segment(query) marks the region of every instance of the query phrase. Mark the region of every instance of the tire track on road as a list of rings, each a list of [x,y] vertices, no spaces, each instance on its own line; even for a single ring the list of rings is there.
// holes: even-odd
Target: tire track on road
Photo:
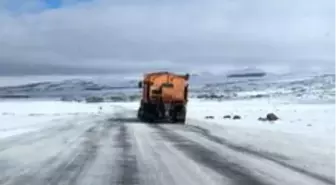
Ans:
[[[257,151],[252,149],[241,146],[234,144],[223,138],[211,134],[211,132],[207,129],[197,126],[193,126],[189,125],[189,128],[187,127],[190,131],[200,135],[204,137],[204,138],[216,143],[220,144],[230,149],[235,151],[252,155],[259,158],[268,160],[284,167],[288,169],[302,174],[320,181],[331,185],[335,184],[334,180],[324,176],[306,170],[292,165],[281,160],[286,160],[286,158],[277,156],[274,156],[274,154]],[[193,129],[189,129],[191,128],[195,128],[198,130]]]
[[[192,131],[190,132],[196,133],[203,136],[205,138],[216,143],[227,146],[229,148],[236,151],[245,153],[256,156],[257,157],[264,158],[272,160],[289,160],[291,159],[286,156],[274,153],[263,151],[258,151],[251,149],[253,148],[248,148],[240,145],[234,144],[225,139],[224,138],[213,135],[211,133],[208,129],[193,125],[186,125],[186,127],[187,131]]]
[[[76,179],[77,181],[78,177],[83,170],[92,163],[96,155],[99,148],[98,144],[97,144],[99,140],[93,137],[95,137],[94,132],[97,132],[93,129],[89,129],[86,133],[87,134],[86,139],[81,145],[75,153],[75,157],[70,161],[64,161],[53,170],[51,172],[47,177],[45,180],[48,184],[52,185],[63,184],[67,184],[71,185],[76,184]]]
[[[121,149],[120,153],[119,154],[118,161],[120,168],[121,173],[119,175],[117,180],[117,184],[128,185],[136,185],[140,183],[139,176],[139,172],[137,162],[137,158],[132,149],[133,146],[130,138],[128,129],[126,124],[124,123],[120,123],[119,131],[118,135],[113,139],[118,142],[117,146],[115,147]]]
[[[198,143],[188,139],[181,135],[175,133],[158,125],[148,125],[157,130],[159,134],[164,138],[173,143],[176,148],[181,151],[188,156],[193,160],[198,163],[203,165],[211,169],[219,174],[224,176],[232,180],[234,184],[239,185],[269,185],[258,178],[254,176],[245,168],[238,164],[231,162],[220,156],[217,152],[210,150]]]
[[[50,125],[31,131],[17,135],[6,138],[4,138],[0,139],[0,152],[10,149],[17,146],[25,146],[33,144],[37,142],[41,142],[42,140],[46,140],[51,138],[56,137],[62,133],[69,132],[73,131],[76,127],[82,127],[78,123],[78,118],[71,118],[68,120],[65,118],[59,118],[61,119],[56,119],[51,121]],[[94,118],[93,116],[89,116],[86,118]],[[60,124],[56,123],[60,121]]]
[[[75,139],[75,140],[53,157],[50,158],[38,167],[30,170],[22,174],[18,175],[9,179],[4,179],[1,181],[5,184],[16,185],[28,184],[35,185],[55,185],[62,184],[75,185],[79,177],[94,161],[99,149],[99,142],[102,138],[107,137],[108,133],[111,128],[115,127],[115,124],[108,122],[102,122],[104,123],[97,122],[92,126],[87,129],[81,136]]]
[[[57,126],[53,126],[39,130],[35,131],[33,131],[19,135],[20,136],[15,136],[11,138],[6,138],[0,141],[0,152],[14,147],[18,145],[30,145],[36,142],[56,136],[60,133],[58,132],[66,131],[70,130],[75,127],[75,126],[71,124],[67,124],[65,125]]]
[[[81,143],[77,151],[75,151],[75,156],[72,161],[65,160],[54,169],[49,174],[45,179],[46,182],[51,185],[64,184],[72,185],[77,184],[77,180],[81,173],[89,167],[94,161],[99,149],[99,144],[100,140],[107,136],[110,129],[116,127],[116,124],[107,121],[97,125],[87,130],[85,134],[85,141]]]

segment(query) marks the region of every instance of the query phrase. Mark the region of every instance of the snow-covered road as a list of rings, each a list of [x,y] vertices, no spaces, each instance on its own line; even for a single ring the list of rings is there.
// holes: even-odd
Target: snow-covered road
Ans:
[[[190,119],[187,125],[176,125],[170,124],[150,125],[139,122],[134,118],[135,112],[127,106],[115,105],[114,110],[119,110],[110,113],[77,115],[59,119],[43,126],[11,137],[5,137],[0,140],[0,184],[5,185],[44,185],[53,184],[84,185],[88,184],[97,185],[117,184],[130,185],[138,184],[143,185],[155,184],[170,185],[184,185],[188,184],[197,185],[212,184],[231,185],[295,185],[299,184],[310,185],[334,184],[334,179],[328,174],[319,174],[308,169],[292,165],[290,160],[284,156],[251,149],[235,142],[213,134],[210,128]]]

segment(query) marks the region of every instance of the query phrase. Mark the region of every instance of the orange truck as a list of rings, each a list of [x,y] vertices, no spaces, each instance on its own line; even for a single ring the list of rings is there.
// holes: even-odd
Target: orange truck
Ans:
[[[141,121],[155,123],[163,121],[167,122],[184,124],[186,116],[186,107],[188,100],[188,86],[189,74],[181,75],[169,72],[154,72],[145,74],[143,80],[139,82],[139,88],[142,89],[142,96],[139,109],[138,110],[138,117]]]

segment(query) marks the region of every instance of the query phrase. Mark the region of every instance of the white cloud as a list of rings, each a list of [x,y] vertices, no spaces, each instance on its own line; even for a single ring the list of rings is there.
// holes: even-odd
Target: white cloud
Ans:
[[[102,0],[89,3],[67,6],[59,9],[47,10],[37,13],[24,13],[14,16],[7,12],[0,13],[0,64],[5,68],[8,63],[19,65],[37,64],[37,68],[43,68],[47,65],[58,65],[64,68],[70,68],[74,73],[87,72],[86,68],[116,73],[131,73],[162,69],[193,70],[206,70],[221,69],[245,66],[268,66],[292,69],[301,68],[301,64],[306,62],[307,69],[334,67],[334,57],[335,21],[334,16],[335,8],[333,0],[320,1],[316,0],[281,0],[271,1],[263,0],[249,1],[245,0],[173,1],[132,1]],[[41,10],[41,4],[27,4],[22,11],[33,10]]]

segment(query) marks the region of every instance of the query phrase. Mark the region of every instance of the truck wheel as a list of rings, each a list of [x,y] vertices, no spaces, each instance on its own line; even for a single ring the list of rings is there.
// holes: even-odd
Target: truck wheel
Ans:
[[[174,109],[170,109],[169,112],[169,122],[172,123],[176,123],[177,121],[177,114],[176,109],[172,108]]]
[[[178,113],[178,123],[181,124],[185,124],[186,114],[186,110],[184,106],[183,106]]]
[[[174,107],[176,108],[171,109],[170,116],[170,121],[171,123],[184,124],[185,122],[185,108],[183,107]]]
[[[144,119],[143,118],[143,112],[142,108],[139,108],[137,114],[137,118],[140,120]]]
[[[177,123],[180,124],[185,124],[185,117],[180,117],[182,118],[177,119]]]
[[[157,116],[155,110],[151,104],[145,104],[143,108],[143,121],[149,123],[155,123],[156,119],[157,121]]]

